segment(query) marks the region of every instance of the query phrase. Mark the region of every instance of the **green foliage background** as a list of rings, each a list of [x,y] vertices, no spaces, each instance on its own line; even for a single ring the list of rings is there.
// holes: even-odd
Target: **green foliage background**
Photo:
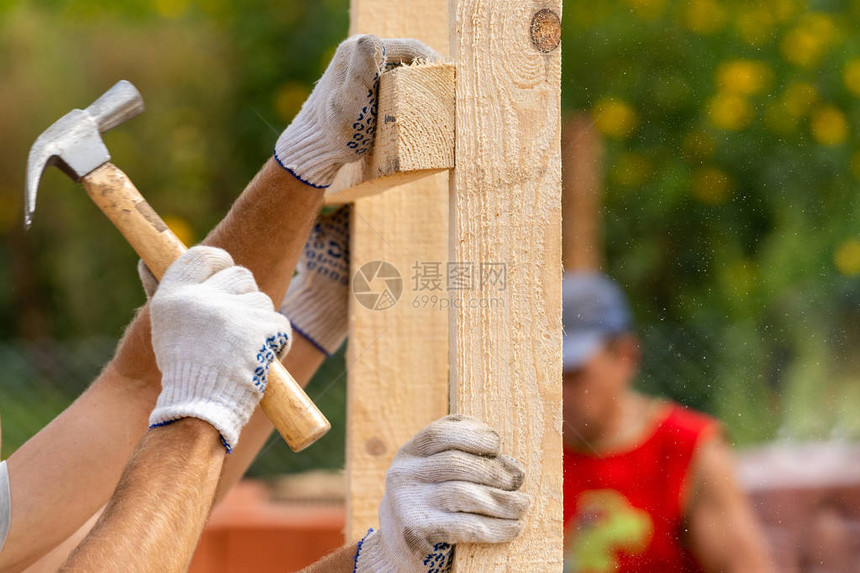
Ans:
[[[646,348],[641,386],[721,416],[738,444],[779,438],[860,438],[857,352],[860,335],[860,209],[858,205],[860,92],[860,1],[599,0],[563,3],[563,108],[590,116],[606,139],[604,210],[608,270],[630,292]],[[105,136],[114,157],[163,216],[189,243],[204,237],[267,157],[278,134],[296,113],[348,28],[347,0],[242,3],[232,0],[0,0],[0,402],[5,456],[63,408],[97,372],[143,297],[135,272],[136,257],[77,187],[55,169],[45,172],[33,227],[26,235],[21,227],[25,156],[37,135],[70,108],[85,106],[119,78],[131,79],[145,95],[147,113]],[[336,426],[329,439],[296,459],[275,442],[254,468],[259,474],[343,463],[344,376],[342,354],[327,363],[310,388]]]

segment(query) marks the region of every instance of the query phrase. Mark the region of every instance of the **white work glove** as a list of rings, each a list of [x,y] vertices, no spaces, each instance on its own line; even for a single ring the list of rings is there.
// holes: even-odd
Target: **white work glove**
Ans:
[[[453,544],[462,542],[499,543],[510,541],[520,533],[522,518],[529,504],[529,495],[517,491],[523,482],[524,472],[513,459],[499,455],[500,439],[492,428],[473,418],[451,415],[431,423],[398,451],[387,473],[385,493],[379,509],[380,529],[369,533],[360,543],[356,556],[355,573],[431,573],[449,571],[452,562]]]
[[[348,287],[349,281],[349,229],[350,207],[346,206],[328,215],[321,215],[311,232],[297,266],[297,274],[292,280],[280,310],[291,322],[293,329],[328,356],[337,351],[347,334]]]
[[[234,264],[228,252],[211,247],[194,247],[177,259],[166,272],[151,300],[152,344],[162,376],[162,391],[150,418],[150,428],[164,425],[182,418],[193,417],[207,421],[219,431],[228,454],[235,446],[242,430],[265,391],[269,364],[290,341],[291,331],[289,321],[274,310],[271,298],[259,291],[250,271]]]
[[[383,71],[394,66],[421,61],[433,62],[439,59],[439,55],[421,42],[411,39],[383,39],[370,35],[353,36],[341,43],[326,71],[298,114],[276,142],[274,155],[279,164],[307,185],[319,188],[329,187],[341,165],[357,160],[371,148],[376,127],[378,78]]]

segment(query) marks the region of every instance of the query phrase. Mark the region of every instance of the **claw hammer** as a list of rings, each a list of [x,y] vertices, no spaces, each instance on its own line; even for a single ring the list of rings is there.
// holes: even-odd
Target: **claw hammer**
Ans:
[[[187,249],[141,195],[125,173],[112,164],[101,134],[144,111],[140,92],[129,82],[122,79],[85,110],[76,109],[65,115],[39,136],[30,151],[28,160],[25,205],[25,226],[30,226],[35,208],[37,191],[41,176],[47,166],[54,165],[82,184],[91,198],[120,231],[159,281],[172,262]],[[330,429],[330,423],[284,367],[276,359],[269,368],[267,385],[261,403],[262,408],[292,450],[298,452],[315,442]]]

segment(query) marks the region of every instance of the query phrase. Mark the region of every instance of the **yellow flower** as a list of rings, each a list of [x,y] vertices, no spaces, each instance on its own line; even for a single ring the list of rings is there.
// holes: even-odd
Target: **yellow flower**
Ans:
[[[728,93],[720,92],[713,97],[709,103],[709,117],[712,124],[717,128],[730,131],[738,131],[743,129],[748,126],[754,117],[754,111],[751,105],[744,97],[737,95]]]
[[[734,182],[731,177],[721,170],[714,167],[705,167],[695,170],[693,174],[692,189],[695,196],[701,201],[709,205],[721,205],[727,202],[733,192],[734,186]]]
[[[620,155],[617,161],[611,171],[611,177],[614,182],[620,185],[633,187],[640,185],[646,181],[651,175],[653,170],[649,161],[642,154],[630,152]]]
[[[788,61],[798,66],[805,67],[810,67],[816,63],[820,58],[824,51],[825,47],[821,40],[808,32],[800,29],[795,29],[788,33],[784,39],[781,47],[783,55]]]
[[[845,84],[849,91],[856,96],[860,96],[860,58],[855,58],[847,63],[845,67],[843,76]]]
[[[827,105],[820,107],[813,112],[811,119],[811,129],[814,139],[821,145],[833,146],[841,144],[845,142],[848,136],[848,124],[843,112],[836,107]]]
[[[636,113],[629,105],[622,100],[610,97],[600,100],[595,106],[592,112],[592,116],[596,126],[601,133],[610,138],[624,138],[629,136],[633,132],[637,125],[638,121]]]
[[[827,42],[833,42],[837,39],[838,31],[837,27],[832,17],[824,13],[810,12],[803,16],[802,20],[802,24],[806,27],[814,34],[820,37]]]
[[[725,23],[727,16],[726,10],[720,3],[715,0],[691,0],[686,6],[683,16],[685,26],[692,32],[704,35],[712,34],[720,30]]]
[[[718,68],[716,74],[717,86],[727,92],[744,95],[749,95],[758,93],[769,86],[773,77],[773,72],[767,64],[761,61],[745,59],[740,59],[722,63]]]
[[[774,17],[770,8],[760,4],[749,8],[742,9],[737,18],[736,24],[739,34],[743,40],[752,45],[759,46],[767,43],[774,38]]]
[[[782,97],[768,106],[765,117],[766,124],[772,131],[782,134],[792,133],[797,127],[799,120],[806,116],[811,108],[818,100],[818,92],[815,86],[806,82],[793,82],[786,90]]]
[[[820,13],[810,12],[803,16],[796,27],[787,33],[782,42],[781,49],[784,57],[790,62],[800,67],[810,67],[818,62],[838,39],[838,30],[836,24],[830,16]]]
[[[795,16],[800,7],[797,0],[771,0],[769,3],[769,9],[777,21],[784,22]]]
[[[196,243],[195,235],[190,224],[183,218],[176,216],[164,216],[164,222],[182,242],[185,246],[190,246]]]
[[[836,250],[834,254],[834,263],[841,274],[848,276],[860,274],[860,239],[849,239],[842,243]]]
[[[309,95],[308,89],[304,84],[291,82],[280,86],[274,96],[274,108],[280,119],[286,122],[291,121],[301,108],[302,105]]]

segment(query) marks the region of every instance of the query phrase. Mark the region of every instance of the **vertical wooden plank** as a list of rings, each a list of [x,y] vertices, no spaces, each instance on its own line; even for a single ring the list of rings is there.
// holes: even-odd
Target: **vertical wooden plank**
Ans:
[[[603,145],[599,134],[592,121],[588,116],[581,114],[569,119],[565,124],[562,134],[563,163],[562,168],[563,192],[563,262],[565,270],[599,270],[603,263],[603,246],[602,231]]]
[[[417,293],[411,281],[415,262],[445,264],[448,254],[448,172],[388,191],[380,196],[358,199],[354,206],[351,247],[352,275],[367,262],[388,261],[401,274],[403,290],[398,303],[386,310],[366,309],[356,298],[351,298],[347,360],[348,370],[347,464],[347,540],[359,539],[377,520],[377,508],[384,492],[385,473],[397,449],[427,423],[448,413],[448,315],[436,309],[413,309],[412,304]],[[448,53],[448,23],[447,0],[352,0],[350,34],[372,33],[382,37],[412,37],[422,40],[443,55]]]
[[[473,283],[459,292],[451,316],[451,378],[453,406],[456,411],[481,418],[499,430],[505,451],[525,464],[526,480],[523,487],[533,498],[523,534],[508,546],[458,545],[454,568],[459,572],[560,572],[562,568],[561,258],[560,58],[560,0],[451,0],[452,28],[452,54],[456,61],[456,162],[451,190],[450,220],[452,261],[473,269]],[[502,264],[507,282],[501,287],[497,279]]]

